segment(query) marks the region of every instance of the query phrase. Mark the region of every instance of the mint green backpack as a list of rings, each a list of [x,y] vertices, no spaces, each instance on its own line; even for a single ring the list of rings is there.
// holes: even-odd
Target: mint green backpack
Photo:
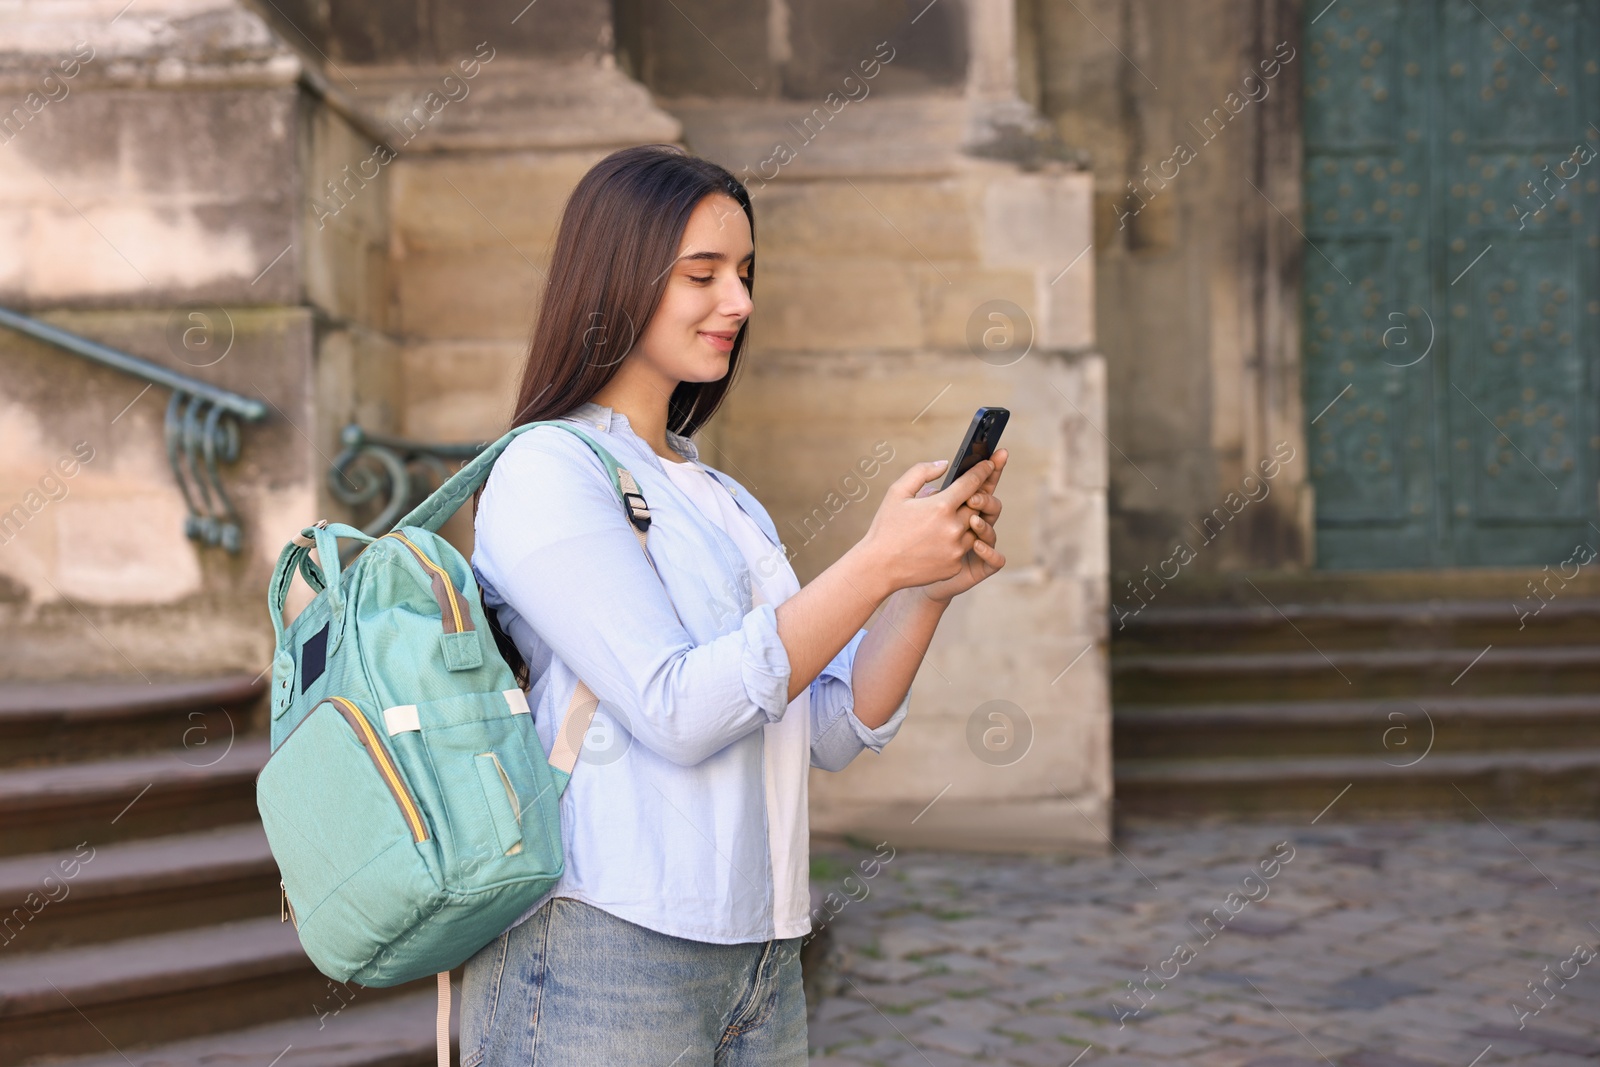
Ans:
[[[493,463],[517,434],[549,424],[580,436],[604,463],[642,546],[651,518],[633,477],[597,442],[570,424],[552,420],[517,426],[473,459],[386,534],[376,538],[348,525],[320,521],[289,542],[278,560],[268,597],[276,638],[271,698],[270,757],[257,778],[257,807],[281,875],[282,917],[293,920],[301,943],[318,970],[337,981],[385,988],[432,974],[440,976],[440,1065],[448,1065],[448,972],[493,939],[555,883],[565,869],[558,807],[598,700],[580,684],[548,761],[530,718],[528,702],[494,640],[469,563],[435,531],[486,480]],[[296,569],[319,594],[286,629],[281,621],[285,599]],[[368,543],[349,567],[341,567],[338,548],[341,536]]]

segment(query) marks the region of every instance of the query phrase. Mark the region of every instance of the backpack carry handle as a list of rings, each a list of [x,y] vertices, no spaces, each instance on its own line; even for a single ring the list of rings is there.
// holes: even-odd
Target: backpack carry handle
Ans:
[[[336,626],[340,625],[343,615],[344,593],[339,582],[341,567],[338,549],[338,538],[347,536],[371,544],[376,538],[352,526],[320,520],[317,524],[306,527],[285,546],[281,553],[269,586],[269,611],[275,631],[275,647],[281,646],[284,628],[283,611],[297,566],[310,585],[317,589],[317,583],[312,581],[311,572],[315,572],[324,585],[317,593],[327,592],[330,612]],[[312,547],[316,548],[320,568],[310,562],[309,556]],[[336,645],[336,635],[330,634],[330,652]]]

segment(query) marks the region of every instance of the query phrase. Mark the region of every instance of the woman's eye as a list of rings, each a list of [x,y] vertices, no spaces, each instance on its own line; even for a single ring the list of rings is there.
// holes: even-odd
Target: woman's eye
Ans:
[[[702,284],[707,283],[712,280],[713,276],[689,276],[689,280]]]

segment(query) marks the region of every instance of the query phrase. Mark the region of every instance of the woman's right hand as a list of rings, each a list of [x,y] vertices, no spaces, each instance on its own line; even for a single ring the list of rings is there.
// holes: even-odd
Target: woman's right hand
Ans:
[[[858,547],[870,558],[881,577],[887,581],[891,591],[947,580],[958,574],[977,537],[971,522],[972,509],[965,504],[995,469],[993,461],[985,458],[945,489],[918,497],[924,485],[942,476],[949,461],[916,463],[887,488],[885,496]]]

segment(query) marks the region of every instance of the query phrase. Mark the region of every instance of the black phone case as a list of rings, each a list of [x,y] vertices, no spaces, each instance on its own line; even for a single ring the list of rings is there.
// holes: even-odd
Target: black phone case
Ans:
[[[980,407],[976,411],[954,460],[947,470],[946,476],[940,488],[941,492],[978,463],[991,456],[998,444],[1009,417],[1009,410],[999,407]]]

